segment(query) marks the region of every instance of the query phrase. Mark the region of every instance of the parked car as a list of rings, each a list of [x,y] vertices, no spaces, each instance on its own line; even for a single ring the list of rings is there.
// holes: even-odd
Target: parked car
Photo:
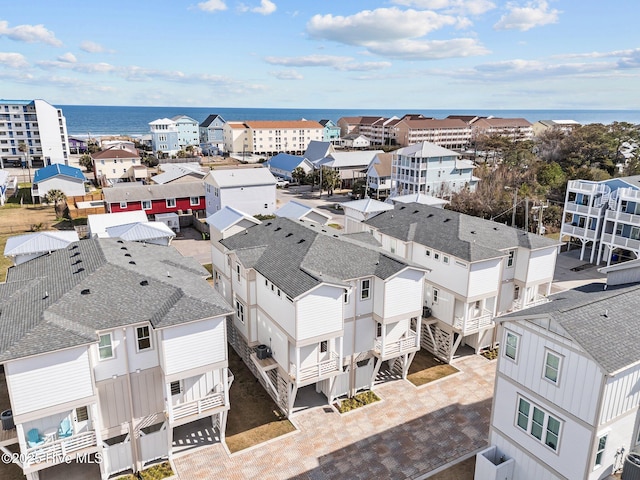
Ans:
[[[289,185],[289,181],[282,179],[278,179],[276,183],[276,186],[280,188],[287,188]]]

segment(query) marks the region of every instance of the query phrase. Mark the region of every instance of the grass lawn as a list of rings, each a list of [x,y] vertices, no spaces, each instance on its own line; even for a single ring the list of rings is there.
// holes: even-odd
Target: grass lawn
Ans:
[[[420,386],[458,372],[456,368],[436,358],[432,354],[421,349],[417,352],[409,369],[407,379],[416,386]]]
[[[226,444],[232,453],[250,447],[295,430],[294,426],[281,412],[256,378],[233,349],[229,345],[229,366],[235,377],[230,390],[230,400],[231,408],[228,416],[226,432]]]
[[[164,462],[152,466],[146,469],[141,472],[141,478],[145,480],[159,480],[173,476],[174,474],[173,470],[168,462]],[[129,474],[124,476],[117,477],[117,480],[135,480],[139,478]]]

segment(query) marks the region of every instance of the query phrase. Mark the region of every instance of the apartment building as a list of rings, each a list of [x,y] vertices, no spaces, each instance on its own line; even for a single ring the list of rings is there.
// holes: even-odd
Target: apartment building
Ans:
[[[279,217],[256,224],[256,220],[238,211],[222,210],[206,220],[211,226],[213,270],[216,290],[235,306],[235,316],[229,322],[229,341],[285,414],[293,412],[298,391],[306,387],[323,393],[329,402],[338,397],[371,387],[383,362],[387,361],[396,372],[405,377],[419,345],[422,309],[422,285],[426,270],[372,245],[369,234],[341,235],[335,230],[317,223]]]
[[[523,118],[506,118],[484,117],[476,117],[470,124],[472,131],[473,139],[483,135],[488,136],[497,135],[502,136],[514,141],[521,141],[532,140],[534,135],[533,126],[530,122]]]
[[[1,431],[0,450],[14,458],[9,449],[13,444],[21,452],[16,461],[29,480],[45,478],[46,469],[57,467],[58,474],[71,461],[74,467],[86,467],[86,478],[104,478],[128,470],[139,471],[150,462],[173,456],[176,427],[204,419],[223,437],[229,403],[229,377],[226,338],[226,316],[232,313],[230,306],[205,280],[208,274],[194,259],[182,257],[174,248],[112,239],[91,239],[73,243],[64,248],[9,269],[6,283],[1,284],[0,359],[5,372],[14,429]]]
[[[404,147],[423,142],[429,142],[447,149],[463,150],[471,142],[472,130],[470,126],[460,119],[449,118],[445,119],[436,119],[412,116],[405,116],[392,126],[393,135],[393,139],[397,145]]]
[[[231,154],[250,154],[262,156],[273,156],[282,152],[294,155],[302,155],[311,141],[323,141],[324,131],[324,126],[315,121],[301,120],[293,121],[263,121],[229,122],[224,126],[224,142],[225,150]]]
[[[61,109],[55,107],[43,100],[8,100],[0,99],[0,168],[22,165],[40,167],[54,163],[68,164],[69,156],[69,144],[66,124],[66,120]]]

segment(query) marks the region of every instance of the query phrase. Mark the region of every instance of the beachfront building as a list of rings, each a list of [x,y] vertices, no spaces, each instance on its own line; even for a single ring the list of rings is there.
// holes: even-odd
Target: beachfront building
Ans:
[[[473,138],[475,139],[481,136],[491,136],[495,135],[507,138],[513,141],[523,141],[532,140],[534,135],[533,126],[530,122],[523,118],[506,118],[484,117],[476,117],[470,124]]]
[[[397,145],[405,147],[419,143],[428,142],[447,149],[452,149],[459,150],[463,149],[470,143],[472,131],[470,127],[464,121],[457,119],[439,119],[425,118],[421,116],[407,115],[402,118],[393,125],[393,138]]]
[[[385,120],[384,117],[376,116],[357,116],[353,117],[341,117],[336,124],[340,127],[340,136],[343,137],[350,134],[361,134],[365,135],[371,132],[371,126],[372,124],[381,120]]]
[[[318,122],[323,126],[323,135],[322,142],[328,142],[332,144],[338,144],[340,140],[340,127],[330,120],[326,119],[323,119]]]
[[[210,114],[199,126],[199,134],[200,146],[203,152],[204,153],[209,155],[214,154],[219,154],[224,148],[224,130],[225,120],[220,115],[214,114]]]
[[[67,131],[66,120],[61,109],[57,108],[43,100],[8,100],[0,99],[0,168],[12,166],[36,167],[56,163],[68,164],[70,152]]]
[[[155,155],[161,156],[164,154],[171,156],[176,155],[181,148],[179,142],[179,135],[177,125],[173,120],[166,118],[162,118],[153,121],[149,123],[151,133],[152,145],[152,150]]]
[[[392,166],[391,175],[392,189],[391,196],[419,193],[423,193],[441,197],[447,197],[456,192],[466,189],[474,191],[479,179],[473,175],[474,164],[470,161],[460,159],[460,154],[429,142],[422,142],[392,151]]]
[[[276,180],[272,173],[266,168],[259,167],[253,168],[219,169],[211,170],[204,180],[206,203],[206,213],[207,217],[228,206],[250,214],[272,215],[276,209]]]
[[[573,120],[539,120],[532,125],[532,128],[534,136],[538,136],[545,132],[552,131],[559,131],[567,134],[572,132],[575,129],[581,126],[581,124]]]
[[[292,412],[298,393],[305,388],[324,393],[329,404],[337,397],[354,394],[358,390],[371,388],[383,362],[388,362],[391,370],[404,378],[419,346],[422,306],[422,287],[425,271],[373,245],[367,233],[343,237],[334,229],[296,219],[278,217],[255,225],[255,219],[234,211],[221,210],[207,219],[211,227],[213,276],[216,290],[235,306],[235,314],[228,324],[229,341],[283,412],[288,415]]]
[[[623,460],[631,452],[638,452],[640,445],[640,425],[638,379],[640,375],[640,334],[636,324],[640,301],[638,262],[624,264],[601,269],[607,274],[607,284],[596,283],[552,295],[549,303],[498,318],[502,332],[496,374],[489,437],[490,448],[476,455],[475,480],[608,479],[624,465],[622,478],[631,478],[639,472],[634,461],[629,465]]]
[[[195,147],[199,146],[200,142],[199,125],[197,121],[192,118],[185,115],[178,115],[171,118],[171,120],[175,122],[178,133],[178,146],[183,150],[189,147]]]
[[[93,159],[94,177],[97,185],[104,187],[108,187],[123,182],[140,182],[146,180],[148,174],[147,167],[141,163],[141,159],[136,149],[113,147],[109,148],[90,155]]]
[[[207,428],[223,439],[229,403],[230,373],[228,369],[226,318],[233,310],[205,279],[210,274],[199,263],[170,247],[111,239],[91,239],[75,242],[66,247],[9,269],[5,283],[0,284],[0,306],[3,313],[0,323],[0,362],[3,366],[14,428],[2,432],[1,452],[13,458],[29,480],[49,478],[72,478],[67,469],[72,468],[75,478],[106,478],[127,470],[139,471],[151,462],[170,457],[197,433]]]
[[[398,203],[393,208],[371,216],[359,225],[353,221],[345,222],[351,232],[363,232],[372,236],[386,250],[430,270],[424,285],[425,309],[423,313],[422,347],[450,363],[461,345],[467,345],[477,352],[492,345],[494,341],[494,318],[499,314],[524,308],[546,302],[551,290],[557,253],[560,242],[483,219],[440,208],[414,203]]]

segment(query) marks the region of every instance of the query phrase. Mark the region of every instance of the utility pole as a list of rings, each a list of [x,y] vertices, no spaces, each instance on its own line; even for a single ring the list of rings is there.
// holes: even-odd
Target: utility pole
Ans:
[[[528,229],[529,219],[529,202],[528,197],[525,197],[525,230],[528,234],[529,230]]]
[[[517,198],[517,188],[513,187],[514,192],[513,203],[512,212],[512,216],[511,227],[515,227],[516,216]]]

